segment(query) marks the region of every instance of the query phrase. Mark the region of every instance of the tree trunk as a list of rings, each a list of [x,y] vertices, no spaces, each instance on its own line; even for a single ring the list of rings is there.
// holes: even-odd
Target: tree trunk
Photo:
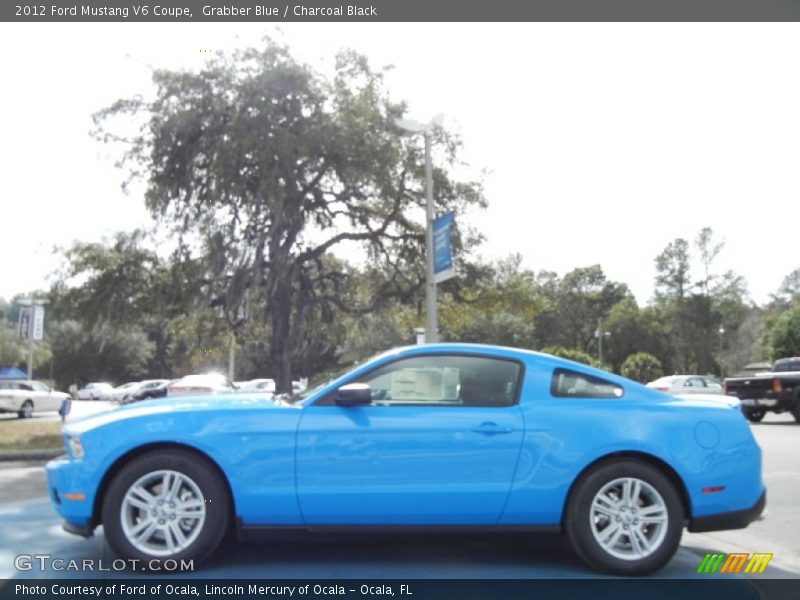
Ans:
[[[275,371],[274,376],[276,384],[276,393],[292,393],[292,354],[289,340],[291,312],[291,297],[290,288],[284,283],[280,283],[282,289],[276,295],[275,301],[271,303],[272,337],[271,356]]]

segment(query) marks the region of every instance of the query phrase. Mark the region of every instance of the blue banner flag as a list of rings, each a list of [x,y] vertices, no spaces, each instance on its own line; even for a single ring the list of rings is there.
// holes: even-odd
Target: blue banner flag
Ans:
[[[437,218],[433,222],[433,230],[434,282],[439,283],[455,276],[452,258],[451,237],[452,227],[454,220],[454,213],[451,211]]]

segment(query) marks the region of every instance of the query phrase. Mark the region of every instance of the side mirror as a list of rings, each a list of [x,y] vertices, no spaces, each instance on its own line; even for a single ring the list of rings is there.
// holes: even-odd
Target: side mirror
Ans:
[[[358,406],[371,404],[372,398],[371,390],[369,384],[359,383],[353,383],[341,386],[337,390],[335,400],[338,405],[343,406]]]

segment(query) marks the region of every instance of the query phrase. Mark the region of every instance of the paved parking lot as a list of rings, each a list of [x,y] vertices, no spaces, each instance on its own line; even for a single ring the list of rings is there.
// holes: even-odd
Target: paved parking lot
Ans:
[[[273,536],[258,544],[238,544],[229,542],[198,572],[190,577],[301,578],[306,579],[389,578],[584,578],[597,576],[575,558],[562,538],[554,537],[537,539],[459,535],[442,536],[390,534],[353,536],[311,535]],[[797,578],[800,574],[800,518],[797,499],[800,494],[800,428],[791,417],[771,415],[752,428],[764,451],[764,476],[769,489],[768,514],[765,520],[752,524],[748,529],[707,534],[685,534],[678,554],[656,577],[671,578],[693,577],[704,552],[773,552],[775,557],[764,575],[777,578]],[[41,463],[0,463],[0,578],[70,576],[92,576],[79,573],[57,573],[34,570],[19,573],[14,567],[14,557],[19,554],[43,553],[66,559],[101,559],[109,565],[114,557],[104,543],[101,530],[93,538],[86,540],[64,533],[46,495],[43,468]],[[131,576],[111,572],[102,576]]]

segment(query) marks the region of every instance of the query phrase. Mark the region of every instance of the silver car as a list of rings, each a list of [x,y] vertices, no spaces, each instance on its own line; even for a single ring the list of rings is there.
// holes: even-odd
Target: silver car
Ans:
[[[681,394],[724,394],[722,386],[719,382],[708,376],[692,375],[673,375],[660,378],[645,384],[650,388],[672,395]]]

